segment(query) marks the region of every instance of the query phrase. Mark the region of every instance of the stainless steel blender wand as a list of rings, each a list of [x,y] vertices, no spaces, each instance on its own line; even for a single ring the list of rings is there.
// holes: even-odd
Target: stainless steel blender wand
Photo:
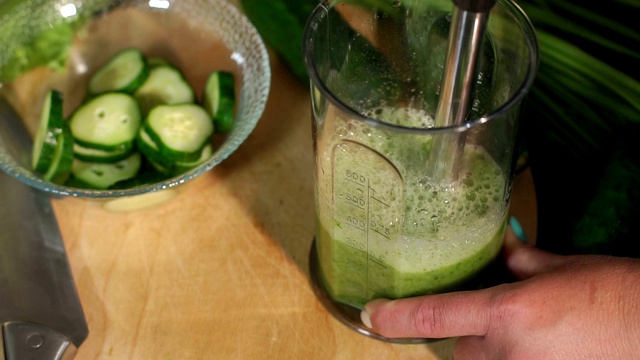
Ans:
[[[451,23],[448,40],[448,45],[435,121],[435,127],[446,127],[464,124],[471,107],[473,89],[476,77],[476,71],[490,11],[497,0],[453,0],[454,6],[451,17]],[[436,136],[433,141],[429,162],[429,171],[435,183],[446,184],[457,179],[461,160],[464,148],[464,133],[458,133]]]

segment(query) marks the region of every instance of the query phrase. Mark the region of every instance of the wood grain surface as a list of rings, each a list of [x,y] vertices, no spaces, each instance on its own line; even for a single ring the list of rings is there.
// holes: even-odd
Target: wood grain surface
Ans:
[[[90,331],[89,335],[78,351],[76,359],[432,359],[450,359],[453,339],[423,345],[398,345],[368,338],[345,327],[325,311],[311,290],[308,273],[308,257],[314,227],[311,126],[308,88],[292,78],[275,56],[271,56],[273,75],[272,89],[265,113],[254,132],[238,151],[216,168],[180,189],[180,194],[164,204],[134,212],[116,212],[107,210],[102,202],[69,198],[52,200]],[[517,176],[512,206],[531,238],[535,238],[535,196],[529,172]]]

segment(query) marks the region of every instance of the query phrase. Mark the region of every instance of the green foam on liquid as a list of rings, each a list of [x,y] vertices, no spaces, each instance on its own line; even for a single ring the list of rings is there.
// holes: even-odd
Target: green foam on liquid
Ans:
[[[318,222],[317,245],[321,279],[334,300],[359,308],[372,298],[399,298],[451,290],[473,276],[495,258],[500,248],[505,227],[508,203],[505,199],[505,176],[495,162],[482,148],[467,143],[462,160],[462,169],[456,182],[443,185],[431,183],[425,174],[430,138],[424,136],[404,135],[400,138],[362,128],[355,122],[346,120],[329,146],[320,146],[318,193]],[[393,112],[395,122],[418,120],[424,122],[424,116],[399,112],[396,108]]]

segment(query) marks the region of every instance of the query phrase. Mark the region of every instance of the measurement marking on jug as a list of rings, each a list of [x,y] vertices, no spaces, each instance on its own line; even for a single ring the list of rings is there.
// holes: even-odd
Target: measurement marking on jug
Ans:
[[[366,214],[366,218],[370,220],[370,208],[369,204],[370,196],[370,192],[371,188],[370,187],[369,179],[370,178],[366,177],[367,201]],[[369,255],[367,255],[367,262],[366,269],[367,267],[366,275],[366,279],[367,289],[369,288],[370,282],[370,277],[369,279],[370,272],[368,271],[369,267]],[[367,254],[370,254],[369,243],[369,227],[367,227],[366,234],[366,250]]]
[[[354,216],[347,216],[345,220],[347,225],[352,227],[363,232],[367,231],[366,230],[366,224],[364,220],[359,219]]]
[[[368,259],[375,264],[385,269],[388,267],[385,265],[384,264],[382,257],[377,255],[372,252],[369,252],[369,254]]]
[[[385,226],[384,224],[379,222],[374,219],[370,219],[369,222],[369,227],[376,233],[380,235],[389,240],[391,240],[391,229],[389,226]],[[382,219],[379,215],[378,218]]]
[[[364,195],[360,195],[344,192],[345,193],[340,193],[339,196],[343,197],[344,201],[347,205],[353,206],[361,210],[365,210],[366,202],[364,199]]]
[[[362,243],[350,237],[346,237],[346,244],[351,247],[362,252],[366,251],[365,250],[365,245]]]
[[[371,197],[372,200],[374,200],[388,208],[390,207],[390,204],[389,204],[381,198],[376,197],[376,193],[375,189],[369,189],[374,193]]]
[[[362,186],[366,186],[365,185],[366,182],[368,186],[368,180],[366,176],[357,173],[357,172],[347,169],[345,172],[345,178],[350,181]]]
[[[339,144],[334,155],[334,170],[333,185],[334,213],[336,224],[334,231],[334,238],[339,239],[349,248],[348,268],[354,275],[354,282],[349,289],[360,296],[369,297],[384,293],[385,286],[378,280],[393,277],[390,273],[389,258],[389,250],[394,248],[397,235],[397,228],[402,221],[399,210],[402,206],[402,198],[398,196],[402,191],[401,179],[391,163],[375,151],[357,143],[348,141]],[[342,156],[343,152],[361,157],[355,162]]]

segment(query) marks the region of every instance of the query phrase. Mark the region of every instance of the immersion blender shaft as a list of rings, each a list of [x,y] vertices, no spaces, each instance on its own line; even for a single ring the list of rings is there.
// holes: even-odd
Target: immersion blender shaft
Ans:
[[[435,121],[436,127],[444,127],[463,124],[467,118],[471,105],[478,61],[481,52],[486,26],[491,8],[495,5],[495,0],[453,0],[455,5],[453,9],[446,56],[439,100],[436,112]],[[457,179],[464,148],[464,133],[459,132],[434,136],[429,162],[431,176],[435,183],[446,184]]]

